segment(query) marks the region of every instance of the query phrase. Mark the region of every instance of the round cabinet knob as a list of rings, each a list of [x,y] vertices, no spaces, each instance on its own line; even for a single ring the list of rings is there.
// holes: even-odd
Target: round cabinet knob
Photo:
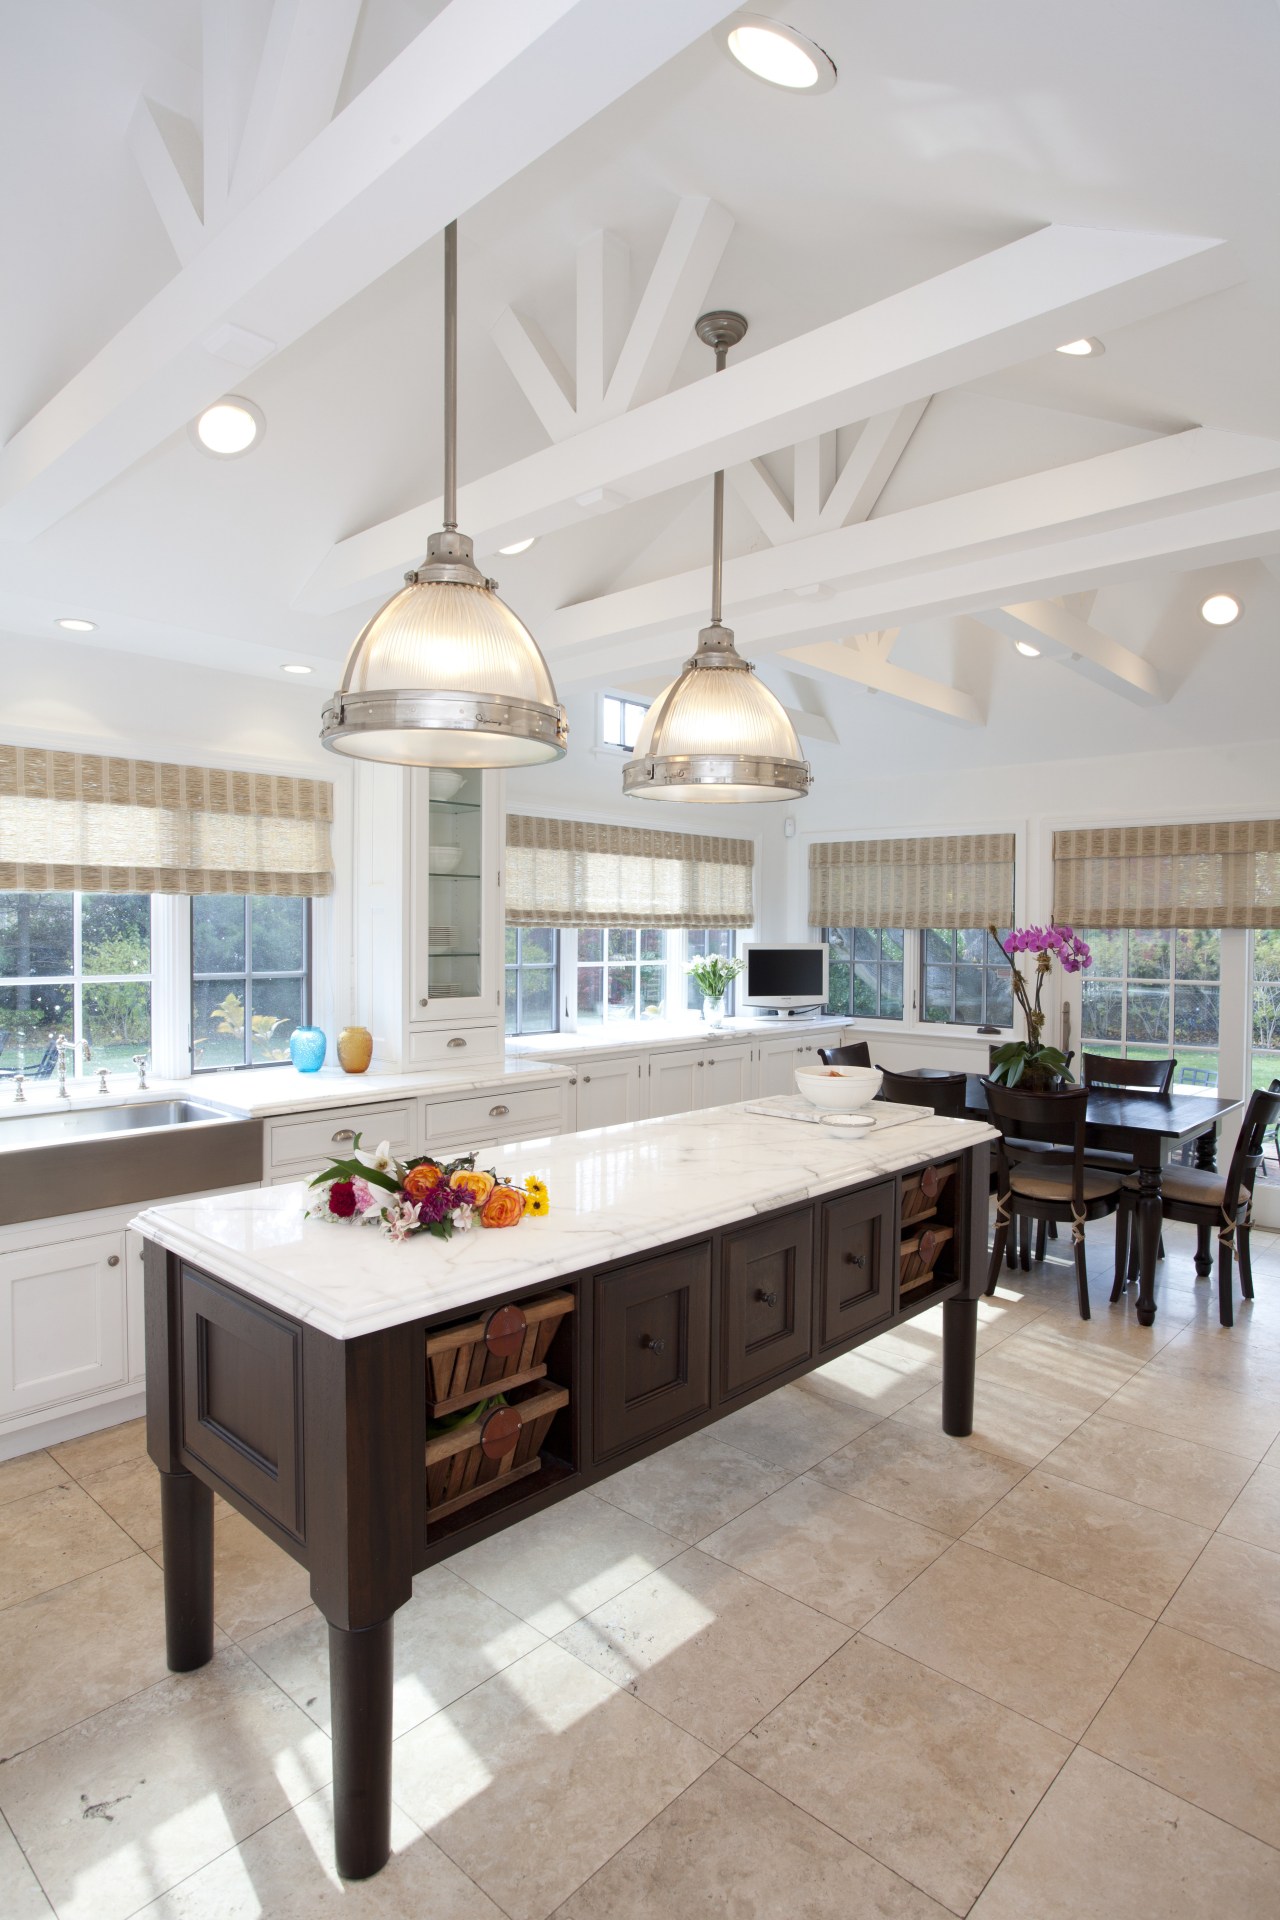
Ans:
[[[707,1058],[706,1064],[709,1068],[714,1066],[716,1063],[714,1058]]]
[[[856,1267],[861,1268],[865,1265],[865,1257],[861,1254],[855,1253],[851,1251],[847,1251],[844,1257],[846,1263]]]
[[[641,1343],[642,1347],[656,1354],[662,1354],[665,1350],[665,1340],[649,1336],[642,1336]]]
[[[118,1254],[113,1254],[106,1259],[108,1266],[114,1268],[120,1264],[120,1258]]]
[[[758,1289],[756,1295],[757,1301],[769,1307],[774,1307],[777,1303],[777,1292],[772,1290]]]
[[[509,1115],[510,1110],[508,1106],[503,1104],[497,1104],[489,1109],[489,1117],[505,1117]]]
[[[587,1074],[583,1076],[583,1084],[591,1084],[591,1076]]]
[[[429,1005],[429,1001],[427,997],[421,997],[418,1003],[420,1007],[425,1008]]]
[[[572,1074],[569,1078],[568,1085],[576,1087],[578,1083],[578,1077]]]

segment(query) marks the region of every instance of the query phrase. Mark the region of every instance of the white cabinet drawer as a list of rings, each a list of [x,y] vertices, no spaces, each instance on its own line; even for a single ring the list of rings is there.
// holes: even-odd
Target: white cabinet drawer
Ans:
[[[425,1137],[428,1144],[444,1143],[461,1148],[487,1139],[524,1137],[541,1131],[559,1132],[563,1125],[565,1089],[561,1084],[540,1088],[495,1088],[489,1092],[456,1099],[425,1103]]]
[[[412,1147],[412,1103],[407,1102],[339,1110],[268,1122],[267,1168],[291,1167],[316,1171],[330,1159],[349,1154],[354,1133],[361,1133],[363,1145],[369,1149],[386,1139],[398,1157],[409,1153]]]
[[[408,1056],[410,1065],[457,1067],[467,1065],[478,1059],[500,1059],[503,1051],[502,1036],[497,1021],[489,1021],[482,1024],[446,1026],[430,1029],[417,1028],[409,1034]]]

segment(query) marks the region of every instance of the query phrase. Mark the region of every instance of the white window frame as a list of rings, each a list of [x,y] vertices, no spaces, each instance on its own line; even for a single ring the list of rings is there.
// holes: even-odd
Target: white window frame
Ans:
[[[643,716],[652,702],[638,698],[634,693],[629,694],[606,689],[596,694],[595,749],[597,753],[620,758],[630,758],[633,748],[605,740],[605,700],[620,701],[624,706],[637,708]]]
[[[555,942],[555,959],[552,970],[554,975],[552,995],[553,1005],[553,1024],[548,1028],[529,1030],[519,1025],[505,1037],[515,1039],[527,1035],[535,1039],[560,1030],[561,1022],[564,941],[565,935],[560,929],[553,926],[548,929],[552,934]],[[517,961],[506,961],[504,939],[503,972],[503,1025],[505,1034],[506,1004],[506,989],[508,976],[514,972],[516,976],[516,1005],[518,1019],[523,1003],[522,975],[527,971],[536,969],[521,957],[522,935],[531,930],[518,925],[504,930],[517,933]]]
[[[156,925],[156,896],[151,896],[150,934],[151,965],[148,972],[119,975],[85,975],[83,971],[82,926],[83,890],[75,890],[71,896],[73,900],[72,931],[72,966],[70,974],[60,972],[39,976],[3,976],[3,985],[29,987],[70,984],[72,1003],[71,1039],[75,1049],[67,1064],[68,1077],[87,1079],[101,1071],[100,1064],[84,1060],[82,1044],[84,1039],[83,994],[85,987],[103,984],[146,984],[150,990],[152,1045],[153,1049],[157,1019],[158,979]],[[35,1066],[45,1047],[32,1059],[29,1045],[24,1054],[24,1068],[28,1070]]]

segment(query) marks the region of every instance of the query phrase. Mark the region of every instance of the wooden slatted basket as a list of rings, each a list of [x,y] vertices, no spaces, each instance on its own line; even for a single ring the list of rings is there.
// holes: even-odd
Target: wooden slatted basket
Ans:
[[[936,1212],[942,1194],[956,1173],[956,1162],[926,1166],[920,1173],[905,1177],[902,1184],[901,1221],[904,1226],[911,1221]]]
[[[438,1419],[495,1395],[546,1377],[546,1356],[563,1318],[574,1310],[575,1300],[572,1292],[562,1291],[522,1303],[503,1306],[486,1315],[452,1327],[433,1330],[426,1337],[429,1418]]]
[[[569,1402],[569,1391],[548,1381],[502,1390],[507,1404],[474,1421],[427,1439],[425,1451],[428,1520],[439,1520],[539,1470],[541,1448],[555,1414]]]
[[[946,1244],[953,1236],[953,1228],[943,1225],[933,1225],[924,1228],[919,1234],[903,1238],[900,1243],[899,1294],[903,1295],[928,1285],[932,1281],[935,1266]]]

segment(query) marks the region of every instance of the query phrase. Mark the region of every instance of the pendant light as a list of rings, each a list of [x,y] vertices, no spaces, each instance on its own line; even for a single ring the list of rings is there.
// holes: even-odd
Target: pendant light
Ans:
[[[721,623],[724,472],[714,476],[711,622],[699,635],[697,649],[680,674],[649,707],[622,780],[626,795],[681,802],[756,802],[802,798],[810,791],[811,773],[784,708],[735,649],[732,632]],[[728,349],[744,337],[748,324],[741,314],[713,311],[696,322],[697,337],[715,350],[717,373],[724,368]]]
[[[472,539],[457,530],[456,491],[457,335],[457,229],[454,221],[445,230],[444,529],[430,537],[425,564],[405,575],[405,585],[367,623],[349,653],[341,686],[323,712],[321,739],[327,749],[358,758],[399,764],[462,768],[521,766],[561,758],[566,751],[567,723],[543,655],[529,632],[474,563]]]

